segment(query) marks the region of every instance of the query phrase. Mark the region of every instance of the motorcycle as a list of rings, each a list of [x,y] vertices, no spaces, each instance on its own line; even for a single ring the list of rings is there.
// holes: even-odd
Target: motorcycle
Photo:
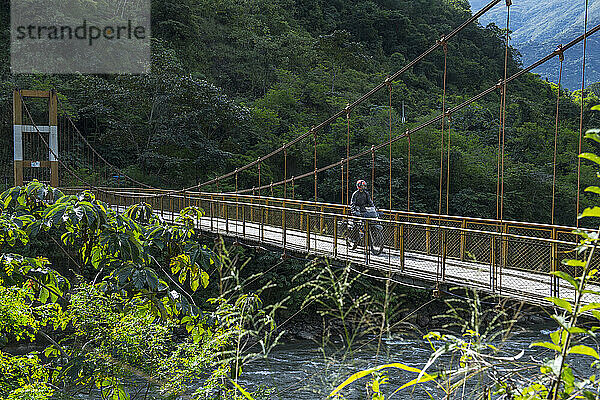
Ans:
[[[346,240],[346,244],[350,250],[356,250],[359,245],[364,245],[366,236],[368,234],[368,242],[371,253],[376,256],[381,254],[384,246],[383,229],[380,218],[380,214],[375,207],[367,207],[366,211],[363,215],[364,218],[369,218],[368,225],[368,233],[365,232],[365,224],[363,220],[349,219],[341,223],[341,231]]]

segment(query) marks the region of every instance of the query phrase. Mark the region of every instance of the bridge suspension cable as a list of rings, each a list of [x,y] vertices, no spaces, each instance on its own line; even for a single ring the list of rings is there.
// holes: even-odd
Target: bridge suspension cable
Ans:
[[[450,115],[448,118],[448,130],[447,153],[447,165],[446,188],[446,215],[450,214],[449,213],[449,209],[450,187],[450,156],[451,136],[452,118]]]
[[[389,209],[392,209],[392,141],[391,143],[392,135],[392,91],[393,85],[392,87],[391,81],[388,81],[389,103],[388,108],[389,106],[389,174],[388,178],[389,182],[388,188],[389,200]]]
[[[410,211],[410,207],[411,181],[411,139],[410,135],[408,135],[407,146],[408,147],[407,154],[407,211]]]
[[[48,149],[50,153],[54,157],[64,170],[76,180],[85,186],[101,192],[109,192],[91,183],[87,180],[83,178],[70,166],[64,160],[49,144],[49,143],[43,135],[39,127],[35,122],[28,106],[20,90],[17,90],[20,102],[27,116],[37,135],[33,145],[39,148],[39,143],[43,143],[45,149]],[[90,153],[96,156],[111,168],[134,183],[138,184],[150,189],[156,189],[148,185],[141,183],[125,174],[118,168],[108,162],[102,157],[82,134],[72,120],[68,113],[65,113],[69,124],[62,123],[62,128],[66,133],[66,138],[67,142],[63,147],[64,150],[69,148],[69,140],[71,140],[71,144],[75,143],[75,136],[71,134],[72,130],[68,128],[71,126],[85,145],[89,156]],[[62,104],[59,99],[58,104]]]
[[[498,143],[497,176],[496,214],[497,219],[502,220],[503,214],[504,186],[504,178],[505,134],[506,101],[507,95],[507,83],[508,61],[510,34],[510,6],[513,4],[511,0],[506,0],[507,10],[505,40],[504,74],[503,81],[501,81],[500,94],[500,101]]]
[[[440,47],[443,44],[436,40],[436,43],[381,83],[376,86],[352,103],[350,103],[344,108],[312,128],[308,131],[258,159],[243,166],[238,168],[238,172],[254,167],[259,161],[262,162],[278,154],[287,148],[312,135],[321,130],[345,114],[348,115],[351,111],[387,86],[388,82],[394,81],[401,75],[417,64]],[[502,0],[492,0],[485,6],[444,37],[446,42],[458,34],[467,26],[474,22]],[[183,190],[198,189],[205,186],[214,184],[218,180],[225,179],[234,176],[235,170],[212,179]]]
[[[347,104],[346,109],[347,132],[346,153],[346,204],[349,204],[349,183],[350,149],[350,111],[349,104]]]
[[[577,159],[577,180],[576,215],[576,226],[579,227],[579,223],[580,197],[580,188],[581,160],[578,156],[582,150],[583,123],[584,111],[584,101],[585,79],[586,57],[587,41],[588,33],[587,35],[588,12],[588,0],[585,0],[584,26],[583,43],[582,71],[581,88],[581,100],[580,113],[579,136]]]
[[[518,78],[560,54],[560,52],[556,50],[523,69],[522,69],[510,76],[458,105],[446,111],[446,114],[450,116],[475,102],[500,89],[506,84]],[[443,114],[440,114],[427,121],[411,129],[407,129],[405,133],[392,138],[391,143],[394,143],[404,138],[408,138],[413,134],[423,129],[441,121]],[[370,148],[352,155],[345,160],[336,162],[318,169],[317,172],[320,173],[332,168],[340,166],[344,162],[352,161],[370,154],[371,150]],[[580,35],[562,47],[562,52],[566,51],[583,40],[584,35]],[[374,150],[376,151],[389,145],[390,141],[387,140],[374,146]],[[295,180],[313,176],[314,170],[294,177]],[[588,37],[596,33],[600,30],[600,23],[586,33]],[[236,192],[240,194],[249,193],[253,189],[243,189]],[[282,180],[274,183],[274,186],[283,185],[286,180]],[[289,183],[292,179],[286,179]]]
[[[447,44],[443,37],[441,40],[444,52],[444,61],[443,76],[442,85],[443,89],[442,96],[441,121],[440,144],[440,161],[439,184],[438,212],[438,216],[442,214],[442,201],[443,185],[444,144],[445,142],[444,135],[446,112],[446,94],[447,72],[447,59],[448,51]]]
[[[554,224],[555,210],[555,204],[556,170],[557,158],[558,138],[559,116],[560,94],[561,90],[562,76],[564,57],[561,44],[557,49],[559,52],[559,63],[560,61],[559,70],[558,81],[557,94],[556,107],[555,124],[554,141],[553,164],[552,196],[551,215],[551,224]]]
[[[501,87],[501,103],[500,110],[501,116],[500,121],[501,139],[501,145],[498,149],[499,162],[500,164],[499,177],[500,191],[499,195],[500,201],[499,208],[499,216],[496,218],[501,222],[497,228],[500,234],[500,262],[494,265],[493,268],[498,268],[500,272],[494,276],[498,276],[498,282],[494,281],[492,286],[494,289],[498,288],[502,289],[502,270],[505,265],[505,246],[504,235],[505,231],[503,222],[504,218],[504,172],[505,150],[506,107],[507,95],[508,58],[510,43],[510,8],[512,4],[512,0],[506,0],[506,7],[507,11],[506,20],[504,70],[504,75]]]
[[[442,231],[441,226],[443,184],[444,168],[444,133],[446,113],[446,95],[447,73],[447,64],[448,48],[447,43],[443,37],[440,41],[442,44],[444,56],[444,62],[442,86],[443,87],[442,96],[441,119],[440,144],[440,159],[439,182],[438,216],[437,220],[438,230],[438,245],[440,249],[437,256],[436,279],[436,287],[440,280],[444,280],[442,267],[445,254],[445,235]]]
[[[118,173],[120,176],[124,177],[133,183],[146,188],[152,189],[156,189],[155,187],[148,185],[137,180],[131,177],[125,173],[119,168],[115,166],[106,160],[89,142],[81,132],[69,114],[65,112],[65,115],[68,121],[74,129],[78,136],[91,152],[96,156],[107,166],[111,169]],[[58,104],[64,107],[60,99],[58,99]]]
[[[404,134],[393,137],[388,137],[386,141],[352,155],[349,154],[350,112],[384,87],[391,87],[392,81],[427,56],[440,47],[463,29],[501,1],[494,0],[462,24],[440,40],[419,56],[358,99],[308,131],[256,160],[225,174],[191,187],[176,190],[164,191],[147,196],[147,198],[159,197],[194,191],[211,184],[219,184],[226,179],[234,177],[236,181],[235,192],[243,194],[283,185],[285,193],[288,183],[292,185],[292,198],[295,198],[295,184],[297,180],[311,176],[317,183],[317,174],[338,166],[345,167],[346,202],[349,202],[349,168],[350,162],[405,138],[408,139],[407,207],[410,210],[410,167],[411,135],[435,123],[443,122],[447,117],[449,121],[453,114],[484,97],[497,90],[505,88],[508,83],[560,54],[600,30],[600,24],[562,47],[561,51],[556,50],[527,67],[508,77],[506,68],[503,80],[460,104],[453,107],[411,129],[407,129]],[[288,178],[286,170],[282,180],[264,185],[261,179],[261,169],[262,163],[280,152],[284,152],[285,171],[287,167],[287,152],[289,147],[312,135],[313,139],[314,164],[313,170],[306,173]],[[329,165],[318,168],[316,154],[316,133],[338,118],[346,115],[347,125],[347,157]],[[239,173],[254,166],[259,166],[259,185],[249,189],[240,189],[237,182]],[[502,184],[503,177],[501,174],[498,214],[502,215],[501,211],[503,192]],[[505,100],[503,100],[502,124],[505,118]],[[76,178],[91,187],[95,187],[78,177]],[[505,53],[505,65],[507,66],[507,52],[506,48]],[[317,189],[315,184],[315,201],[317,198]],[[447,192],[449,192],[449,182],[447,182]],[[449,159],[447,175],[449,177]],[[66,168],[73,175],[73,170]],[[448,210],[448,193],[446,201]],[[504,168],[501,162],[500,169]],[[448,157],[450,149],[448,146]],[[507,27],[509,21],[507,17]]]
[[[317,133],[340,117],[346,115],[348,127],[348,148],[346,160],[346,182],[347,188],[346,199],[348,203],[349,191],[349,162],[365,154],[349,156],[349,116],[351,111],[370,98],[396,79],[443,45],[439,40],[433,45],[399,70],[356,100],[308,131],[258,159],[230,172],[190,187],[162,192],[148,197],[159,197],[196,190],[206,186],[215,184],[219,186],[220,181],[230,178],[234,178],[242,172],[257,165],[259,166],[259,185],[250,189],[236,190],[237,193],[245,193],[259,191],[270,187],[270,185],[262,185],[260,166],[264,161],[288,149],[295,144],[312,135],[316,139]],[[445,41],[450,40],[465,28],[498,4],[502,0],[493,0],[444,37]],[[342,163],[338,162],[322,168],[316,168],[316,161],[314,171],[290,178],[284,177],[284,180],[272,184],[276,186],[292,181],[292,193],[294,197],[294,180],[314,175],[315,185],[315,201],[317,192],[316,187],[316,175]],[[79,177],[76,178],[89,186],[94,187]],[[397,140],[388,140],[384,145],[389,145]],[[383,146],[377,145],[375,151]],[[316,160],[316,144],[315,146],[315,162]],[[403,135],[397,139],[407,136]],[[70,168],[69,172],[73,174]]]
[[[43,143],[46,148],[48,148],[50,153],[66,171],[85,186],[96,188],[78,175],[75,171],[64,162],[55,151],[49,144],[48,142],[43,136],[40,129],[35,122],[29,108],[24,100],[21,90],[17,90],[16,93],[18,93],[21,104],[27,115],[29,119],[31,124],[34,128],[39,140]]]

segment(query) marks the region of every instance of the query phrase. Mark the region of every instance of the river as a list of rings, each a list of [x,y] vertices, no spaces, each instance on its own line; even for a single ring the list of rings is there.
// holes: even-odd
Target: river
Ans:
[[[419,368],[424,366],[432,352],[427,341],[421,338],[407,336],[384,340],[377,356],[377,343],[375,339],[356,344],[354,352],[345,354],[341,346],[331,345],[324,348],[314,341],[299,341],[280,345],[266,358],[255,360],[245,366],[240,382],[242,386],[253,392],[262,392],[264,388],[272,388],[273,392],[269,394],[264,393],[264,398],[286,400],[310,400],[326,398],[333,388],[355,372],[383,364],[396,362]],[[502,343],[494,343],[501,348],[502,356],[514,356],[525,350],[519,361],[531,361],[532,356],[539,360],[543,351],[548,357],[552,354],[540,348],[529,348],[530,343],[540,341],[549,341],[550,330],[556,328],[552,325],[538,325],[512,334],[509,339]],[[387,391],[393,391],[405,383],[415,378],[416,374],[391,368],[388,372],[389,382],[385,387]],[[345,399],[365,399],[365,384],[369,378],[363,378],[348,387],[343,391]],[[413,391],[407,387],[393,397],[401,400],[408,395],[413,399],[417,400],[430,398],[421,388]],[[436,392],[433,384],[424,384],[429,391]]]
[[[301,340],[279,344],[267,357],[257,358],[246,364],[238,383],[254,395],[256,400],[315,400],[326,399],[328,394],[339,384],[356,372],[384,364],[395,362],[422,369],[433,352],[427,340],[408,333],[401,336],[383,340],[377,353],[378,337],[371,337],[354,344],[353,351],[349,352],[340,342],[324,346],[317,341]],[[547,323],[516,329],[506,341],[493,343],[500,349],[498,355],[506,357],[514,356],[524,351],[518,362],[534,362],[536,366],[546,357],[553,357],[553,352],[538,347],[530,348],[530,343],[550,340],[549,335],[556,325]],[[437,399],[443,397],[441,392],[430,382],[404,389],[394,395],[392,399],[426,400],[430,398],[423,389],[424,387]],[[404,384],[415,378],[418,374],[396,369],[388,369],[389,382],[383,386],[383,393],[391,393]],[[132,399],[158,400],[165,398],[153,390],[146,392],[147,383],[142,380],[129,382],[128,388]],[[365,385],[370,378],[364,377],[343,389],[344,400],[365,400]],[[573,356],[570,360],[578,370],[585,372],[592,361],[591,357]],[[478,389],[474,386],[466,385],[463,399],[470,399],[473,391]],[[98,392],[91,394],[77,396],[77,398],[88,400],[101,398]],[[177,399],[191,399],[192,391]],[[449,357],[442,357],[440,362],[448,364]],[[535,366],[534,371],[539,373],[539,368]],[[430,372],[438,370],[433,367]]]

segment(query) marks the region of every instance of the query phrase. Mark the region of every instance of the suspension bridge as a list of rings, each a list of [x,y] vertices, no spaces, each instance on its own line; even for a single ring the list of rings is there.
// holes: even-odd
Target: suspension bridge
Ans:
[[[560,88],[565,53],[583,41],[582,94],[584,89],[586,40],[600,30],[600,24],[588,29],[587,7],[582,35],[554,49],[533,64],[508,75],[510,16],[511,0],[493,0],[410,62],[352,103],[291,141],[251,162],[225,174],[190,187],[177,190],[158,189],[137,181],[110,163],[98,152],[86,133],[70,117],[56,92],[36,90],[15,90],[14,95],[14,181],[17,186],[34,179],[58,186],[63,182],[75,182],[77,187],[64,187],[65,192],[88,190],[118,211],[141,202],[149,204],[167,221],[174,223],[179,210],[191,206],[201,207],[206,215],[198,220],[198,228],[203,232],[227,237],[234,241],[267,247],[288,254],[307,256],[323,256],[339,262],[351,262],[361,274],[368,269],[410,285],[458,285],[540,304],[546,296],[573,297],[573,289],[550,273],[556,271],[565,271],[572,275],[580,273],[577,268],[563,264],[563,259],[572,258],[579,238],[574,232],[576,226],[554,225],[555,210],[556,160],[559,129],[561,90],[557,90],[554,141],[554,162],[551,224],[543,224],[505,220],[504,215],[504,174],[507,92],[510,83],[544,63],[558,59],[558,84]],[[497,160],[496,215],[487,219],[449,215],[450,137],[449,123],[452,117],[468,106],[493,93],[500,95]],[[504,74],[494,85],[453,107],[447,107],[446,97],[448,44],[468,26],[499,3],[506,7]],[[438,115],[398,135],[392,134],[392,89],[404,73],[440,49],[443,53],[442,110]],[[430,126],[440,127],[439,177],[437,213],[419,213],[411,210],[410,195],[411,136]],[[376,152],[386,152],[389,165],[387,172],[389,201],[378,222],[352,216],[348,205],[351,189],[351,162],[361,159],[371,159],[371,183],[383,171],[375,168]],[[352,151],[350,144],[352,116],[359,106],[377,94],[388,91],[389,133],[387,139],[369,148]],[[408,140],[406,210],[394,210],[392,180],[392,145],[401,140]],[[346,122],[346,151],[337,162],[319,167],[319,133],[330,125],[340,121]],[[296,176],[288,176],[288,152],[295,148],[313,146],[313,169]],[[345,229],[348,222],[363,222],[365,233],[375,224],[381,225],[380,252],[371,251],[373,238],[367,233],[359,246],[353,246]],[[337,170],[340,203],[319,200],[319,176]],[[579,130],[579,151],[572,156],[577,160],[577,184],[576,213],[580,213],[580,152],[584,129],[582,100]],[[49,114],[41,121],[31,111],[31,98],[47,100]],[[281,181],[265,183],[261,172],[268,162],[271,168],[282,168]],[[105,174],[102,186],[92,184],[89,177],[81,174],[81,165]],[[239,187],[239,176],[246,171],[257,171],[257,182],[251,187]],[[310,185],[313,199],[299,199],[296,194],[299,185]],[[585,301],[599,301],[590,293]]]

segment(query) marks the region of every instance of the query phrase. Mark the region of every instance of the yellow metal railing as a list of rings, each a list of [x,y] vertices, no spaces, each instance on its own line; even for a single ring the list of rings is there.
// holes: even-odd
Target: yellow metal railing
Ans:
[[[539,300],[548,295],[564,295],[568,289],[550,276],[549,272],[562,270],[574,275],[579,271],[561,264],[562,259],[574,257],[572,252],[578,240],[571,227],[521,222],[439,215],[388,210],[382,210],[383,216],[380,221],[384,251],[378,256],[369,251],[369,235],[365,235],[364,241],[358,249],[350,250],[342,227],[350,221],[363,221],[366,233],[373,221],[351,216],[346,205],[246,195],[192,192],[178,193],[156,190],[137,189],[105,189],[96,191],[97,198],[120,210],[142,201],[150,204],[163,219],[171,222],[180,210],[188,206],[198,206],[205,210],[206,215],[200,222],[200,228],[211,232],[259,242],[277,247],[283,250],[323,255],[401,273],[432,282],[466,284],[480,287],[495,293],[502,293]]]

